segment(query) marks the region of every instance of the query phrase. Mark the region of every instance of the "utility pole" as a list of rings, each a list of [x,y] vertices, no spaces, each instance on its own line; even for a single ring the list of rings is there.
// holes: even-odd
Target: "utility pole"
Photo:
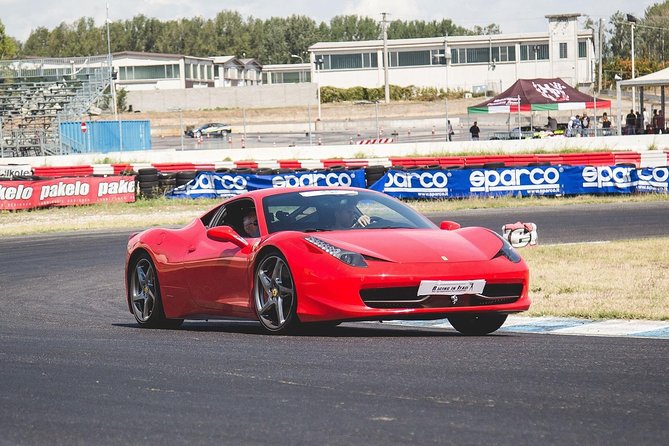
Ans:
[[[602,52],[603,43],[602,45],[603,33],[603,20],[601,17],[599,20],[599,28],[598,35],[599,33],[598,46],[598,88],[597,90],[600,94],[602,86],[602,71],[603,73],[602,62],[603,57]]]
[[[635,38],[634,36],[635,26],[638,19],[634,16],[630,14],[627,14],[626,19],[630,23],[631,29],[631,59],[632,71],[631,78],[634,79],[635,77]],[[632,108],[636,110],[636,88],[632,86]]]
[[[384,76],[385,103],[390,103],[389,78],[389,61],[387,39],[387,17],[388,13],[383,12],[381,13],[382,17],[383,41],[383,54]]]

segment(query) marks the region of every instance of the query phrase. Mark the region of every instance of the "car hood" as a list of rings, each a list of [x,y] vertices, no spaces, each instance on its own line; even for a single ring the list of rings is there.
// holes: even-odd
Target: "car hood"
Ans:
[[[451,231],[432,229],[370,229],[343,231],[313,234],[312,235],[340,248],[358,252],[364,255],[398,263],[425,263],[442,262],[446,260],[453,262],[469,262],[490,260],[502,248],[502,242],[495,234],[485,228],[471,228]]]

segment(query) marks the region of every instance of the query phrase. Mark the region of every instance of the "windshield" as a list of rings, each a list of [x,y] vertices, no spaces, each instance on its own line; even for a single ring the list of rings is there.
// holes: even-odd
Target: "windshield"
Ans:
[[[269,233],[289,230],[294,231],[312,232],[336,230],[416,228],[435,228],[434,224],[417,212],[400,202],[380,193],[364,191],[346,190],[329,190],[298,191],[264,197],[263,206]]]

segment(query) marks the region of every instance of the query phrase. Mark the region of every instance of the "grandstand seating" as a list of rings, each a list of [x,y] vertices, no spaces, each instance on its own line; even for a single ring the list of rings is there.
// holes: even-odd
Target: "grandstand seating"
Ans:
[[[88,118],[89,109],[99,101],[108,87],[111,79],[109,58],[104,56],[86,58],[58,59],[40,59],[17,61],[0,61],[0,156],[5,157],[28,156],[38,156],[75,153],[83,150],[74,143],[60,139],[59,122],[76,121]]]

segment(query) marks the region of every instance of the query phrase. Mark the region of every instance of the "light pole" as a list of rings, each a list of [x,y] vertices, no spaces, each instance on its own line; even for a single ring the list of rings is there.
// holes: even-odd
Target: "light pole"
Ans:
[[[631,61],[632,71],[631,78],[634,79],[635,77],[635,42],[634,33],[636,22],[638,21],[636,17],[628,13],[626,17],[631,27]],[[632,86],[632,108],[636,109],[635,101],[636,97],[636,88]]]
[[[444,54],[437,54],[434,56],[438,59],[444,58],[445,80],[445,104],[446,126],[446,141],[449,142],[449,119],[448,96],[448,66],[451,59],[451,55],[447,45],[446,36],[444,39]]]
[[[383,54],[384,76],[384,87],[385,103],[390,103],[389,77],[389,59],[388,54],[387,31],[387,20],[386,20],[388,13],[384,12],[381,13],[382,17],[383,39]]]
[[[319,72],[322,67],[324,62],[322,56],[318,56],[314,61],[315,67],[315,78],[317,89],[318,112],[318,121],[322,120],[321,119],[321,99],[319,77]]]
[[[301,56],[294,54],[290,54],[291,58],[298,59],[299,59],[301,64],[304,64],[304,60],[303,59]],[[301,69],[298,73],[299,82],[302,83],[303,81],[302,73]]]

